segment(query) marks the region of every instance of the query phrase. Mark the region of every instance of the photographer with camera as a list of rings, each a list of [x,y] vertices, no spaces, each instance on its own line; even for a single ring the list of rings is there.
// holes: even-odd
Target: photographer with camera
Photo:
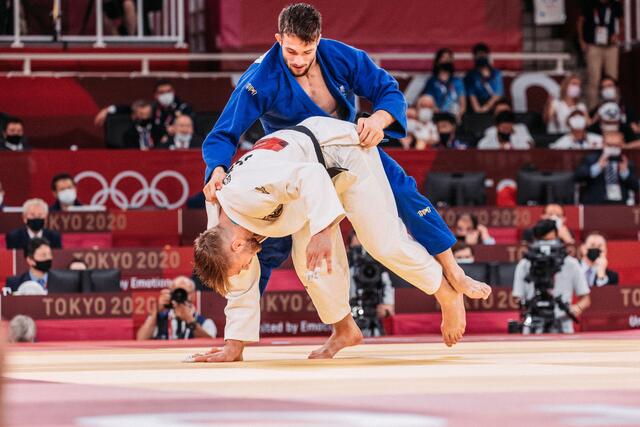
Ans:
[[[159,339],[157,340],[203,338],[215,338],[217,331],[214,322],[197,313],[193,304],[195,296],[195,283],[185,276],[177,276],[170,287],[161,291],[156,307],[149,314],[144,323],[137,332],[137,340]]]
[[[535,333],[574,333],[573,323],[591,303],[589,294],[590,290],[583,271],[578,260],[568,255],[563,242],[559,239],[556,221],[549,219],[538,221],[533,230],[535,241],[529,245],[528,251],[516,267],[512,295],[521,303],[523,323],[517,326],[524,334]],[[574,294],[580,298],[576,304],[572,304]],[[510,332],[514,331],[510,324]]]
[[[352,308],[352,314],[357,324],[364,336],[378,336],[385,335],[383,319],[395,314],[395,292],[388,271],[368,254],[361,245],[356,235],[352,233],[348,255],[350,270],[350,304]]]

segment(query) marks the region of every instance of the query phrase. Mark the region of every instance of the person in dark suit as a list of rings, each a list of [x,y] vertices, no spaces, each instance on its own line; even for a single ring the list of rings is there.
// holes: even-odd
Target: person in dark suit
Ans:
[[[48,273],[51,268],[52,262],[52,253],[50,244],[45,238],[34,238],[29,241],[24,253],[26,261],[29,266],[29,270],[20,275],[14,276],[8,278],[6,284],[13,292],[17,291],[21,284],[28,281],[34,281],[45,289],[47,288]]]
[[[24,134],[24,125],[21,119],[13,117],[8,117],[3,123],[0,147],[0,151],[26,151],[30,149],[26,141],[26,138]]]
[[[76,186],[73,177],[67,173],[61,173],[56,175],[52,178],[51,185],[52,193],[56,201],[50,206],[50,212],[68,211],[70,206],[82,206],[82,203],[78,201]]]
[[[618,273],[612,270],[608,269],[607,250],[606,240],[603,235],[597,232],[592,232],[586,238],[580,249],[581,253],[580,264],[586,276],[587,282],[590,287],[598,287],[610,285],[618,285],[619,281],[619,277]]]
[[[152,107],[149,102],[142,100],[137,100],[131,105],[132,113],[132,118],[133,122],[131,126],[123,135],[122,147],[130,149],[139,149],[144,151],[154,149],[162,144],[166,144],[168,140],[168,136],[165,132],[164,128],[153,123],[152,112]]]
[[[629,190],[637,194],[639,187],[634,163],[629,160],[627,156],[623,155],[621,150],[624,144],[624,135],[619,132],[605,132],[603,136],[603,150],[595,153],[588,154],[575,172],[575,180],[583,185],[579,201],[583,204],[625,204],[629,196]]]
[[[51,248],[60,248],[62,247],[60,234],[56,231],[45,228],[48,212],[48,205],[41,199],[29,199],[23,205],[23,212],[22,216],[25,226],[11,231],[6,234],[6,245],[7,249],[18,249],[25,250],[30,240],[37,237],[41,238],[45,237],[48,241]]]
[[[167,140],[159,144],[154,148],[174,150],[195,149],[201,148],[203,137],[194,133],[194,127],[192,118],[187,115],[178,115],[175,119],[173,126],[174,132],[173,136],[169,136]]]

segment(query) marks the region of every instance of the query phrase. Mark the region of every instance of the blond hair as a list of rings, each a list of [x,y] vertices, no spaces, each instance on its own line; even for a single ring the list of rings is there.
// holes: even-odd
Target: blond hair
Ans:
[[[195,240],[194,245],[194,269],[196,274],[204,284],[223,296],[227,295],[229,286],[228,273],[230,258],[225,246],[227,246],[227,240],[223,234],[223,230],[218,227],[214,227],[200,234]]]

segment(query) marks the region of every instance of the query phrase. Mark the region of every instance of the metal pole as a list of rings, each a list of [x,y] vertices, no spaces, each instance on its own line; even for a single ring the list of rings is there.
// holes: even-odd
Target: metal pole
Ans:
[[[31,75],[31,58],[29,57],[25,57],[23,64],[23,74],[26,75]]]
[[[166,36],[168,33],[168,29],[169,25],[168,23],[170,11],[169,13],[169,6],[167,2],[165,2],[167,1],[163,2],[163,8],[161,13],[162,19],[162,30],[158,32],[163,36]]]
[[[170,36],[176,36],[176,23],[177,19],[176,8],[176,0],[170,0]]]
[[[14,40],[11,46],[13,48],[21,48],[24,46],[20,38],[20,0],[13,0],[14,24]]]
[[[144,35],[143,20],[144,17],[143,0],[139,0],[136,2],[137,8],[137,38],[142,39]]]
[[[141,75],[144,76],[148,76],[150,71],[150,62],[148,57],[143,56],[141,59]]]
[[[625,4],[623,12],[624,12],[624,19],[625,41],[624,45],[626,50],[629,50],[631,45],[631,12],[630,14],[631,8],[631,0],[625,0]]]
[[[103,14],[102,0],[95,0],[96,26],[96,40],[92,47],[96,48],[103,48],[106,46],[104,42]]]
[[[61,4],[61,0],[54,0],[53,8],[52,12],[52,16],[54,24],[54,41],[60,41],[62,34],[61,35],[62,29]]]
[[[177,7],[178,5],[178,23],[177,21],[178,27],[178,41],[176,44],[176,48],[182,48],[186,47],[185,38],[185,27],[184,4],[184,0],[177,0],[178,2]]]

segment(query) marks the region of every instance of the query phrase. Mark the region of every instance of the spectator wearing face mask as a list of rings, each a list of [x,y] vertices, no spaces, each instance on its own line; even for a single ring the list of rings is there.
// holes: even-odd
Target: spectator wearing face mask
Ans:
[[[52,254],[51,247],[47,239],[41,238],[34,238],[28,242],[27,246],[24,251],[26,261],[30,269],[21,275],[11,277],[7,279],[6,285],[13,291],[17,291],[21,284],[29,281],[33,281],[39,284],[43,289],[47,289],[48,273],[52,265]]]
[[[580,199],[581,204],[625,204],[630,197],[629,192],[638,193],[638,179],[635,172],[635,165],[621,152],[624,144],[624,138],[621,132],[610,131],[603,134],[603,149],[599,152],[587,154],[575,173],[575,180],[582,184]]]
[[[580,110],[587,114],[587,107],[581,100],[581,85],[582,81],[578,75],[573,74],[566,77],[561,84],[560,89],[560,95],[558,99],[550,97],[544,109],[543,118],[547,126],[547,133],[552,134],[563,134],[569,132],[567,125],[567,117],[575,110]]]
[[[152,149],[167,143],[168,139],[163,129],[153,124],[152,116],[152,107],[147,101],[141,100],[137,100],[132,105],[132,125],[123,135],[123,148],[139,149],[144,151]]]
[[[594,122],[599,121],[598,110],[604,104],[608,102],[615,102],[619,106],[621,114],[621,122],[629,125],[635,134],[640,134],[640,120],[633,105],[629,103],[626,99],[622,97],[618,86],[618,82],[613,78],[609,76],[604,76],[601,81],[600,86],[600,102],[590,113]]]
[[[45,228],[48,212],[48,205],[41,199],[28,199],[23,205],[23,209],[22,218],[24,223],[24,227],[11,231],[6,234],[6,243],[7,249],[18,249],[23,250],[27,248],[29,241],[35,238],[44,238],[49,242],[48,245],[52,248],[60,248],[62,247],[60,234],[56,231]]]
[[[553,203],[545,206],[544,210],[539,220],[551,220],[555,222],[558,238],[566,245],[570,245],[575,243],[575,240],[570,230],[566,224],[566,218],[564,208],[558,204]],[[522,237],[523,242],[531,243],[534,241],[533,228],[524,230]]]
[[[154,90],[154,101],[151,105],[151,112],[150,117],[151,121],[156,128],[162,131],[160,136],[164,135],[173,136],[175,132],[174,122],[177,117],[181,115],[188,115],[193,117],[193,112],[192,107],[177,96],[173,85],[170,81],[162,79],[156,82]],[[125,105],[111,105],[99,111],[95,118],[94,122],[96,126],[103,126],[108,114],[132,114],[133,106]]]
[[[625,148],[636,148],[638,145],[637,140],[637,136],[629,124],[623,122],[622,112],[619,105],[615,102],[605,102],[599,107],[595,116],[594,117],[594,122],[589,128],[590,131],[595,133],[602,134],[605,132],[621,132],[624,136]]]
[[[468,148],[468,142],[461,140],[458,136],[456,119],[454,115],[450,113],[437,113],[434,117],[435,126],[436,126],[439,138],[437,143],[431,146],[436,149],[453,149],[462,150]]]
[[[513,112],[509,111],[502,111],[494,117],[496,132],[484,136],[478,143],[478,149],[506,149],[525,150],[530,148],[532,141],[528,139],[528,136],[522,133],[516,133],[515,128],[515,116]]]
[[[2,144],[0,144],[0,151],[26,151],[30,149],[26,142],[26,138],[24,135],[24,125],[21,119],[13,117],[9,117],[4,123],[2,134]]]
[[[532,136],[526,124],[520,123],[514,123],[512,127],[512,134],[514,139],[518,141],[526,141],[530,146],[534,145]],[[495,105],[493,114],[495,119],[498,115],[504,111],[513,112],[510,103],[506,99],[502,98]],[[497,128],[495,124],[485,130],[484,136],[490,139],[497,138]]]
[[[466,110],[466,94],[464,85],[461,79],[455,76],[455,71],[453,63],[453,52],[449,49],[441,49],[436,54],[432,76],[428,80],[423,91],[422,95],[430,95],[435,101],[437,107],[440,112],[448,112],[454,115],[458,121]]]
[[[492,66],[489,55],[490,55],[489,47],[483,43],[479,43],[474,46],[472,51],[474,59],[474,68],[468,72],[464,79],[465,88],[470,100],[471,106],[474,112],[479,113],[485,113],[491,111],[497,103],[504,95],[504,87],[502,73]]]
[[[459,214],[455,220],[454,234],[458,240],[463,242],[470,246],[481,244],[486,245],[495,245],[496,243],[495,239],[489,234],[487,227],[479,223],[477,217],[472,214]]]
[[[462,241],[457,241],[452,248],[452,251],[455,259],[458,264],[473,264],[475,261],[473,247],[468,245]]]
[[[618,285],[619,281],[619,277],[618,273],[612,270],[608,269],[607,248],[606,240],[603,235],[597,232],[593,232],[588,235],[580,249],[581,255],[580,263],[585,275],[589,287],[600,287],[608,285]]]
[[[52,178],[51,187],[55,202],[50,206],[49,211],[52,212],[68,211],[70,206],[83,206],[77,199],[77,191],[75,183],[72,176],[66,173],[62,173],[57,175]]]
[[[164,149],[179,150],[199,148],[201,145],[202,137],[194,134],[193,122],[190,116],[186,115],[180,115],[175,120],[173,125],[175,132],[173,136],[169,137],[166,143],[160,144],[157,148]]]
[[[596,133],[588,132],[587,129],[588,119],[585,113],[580,110],[574,110],[569,116],[567,120],[567,124],[570,130],[567,134],[563,136],[550,145],[550,148],[555,149],[587,149],[589,150],[602,148],[602,137]]]

